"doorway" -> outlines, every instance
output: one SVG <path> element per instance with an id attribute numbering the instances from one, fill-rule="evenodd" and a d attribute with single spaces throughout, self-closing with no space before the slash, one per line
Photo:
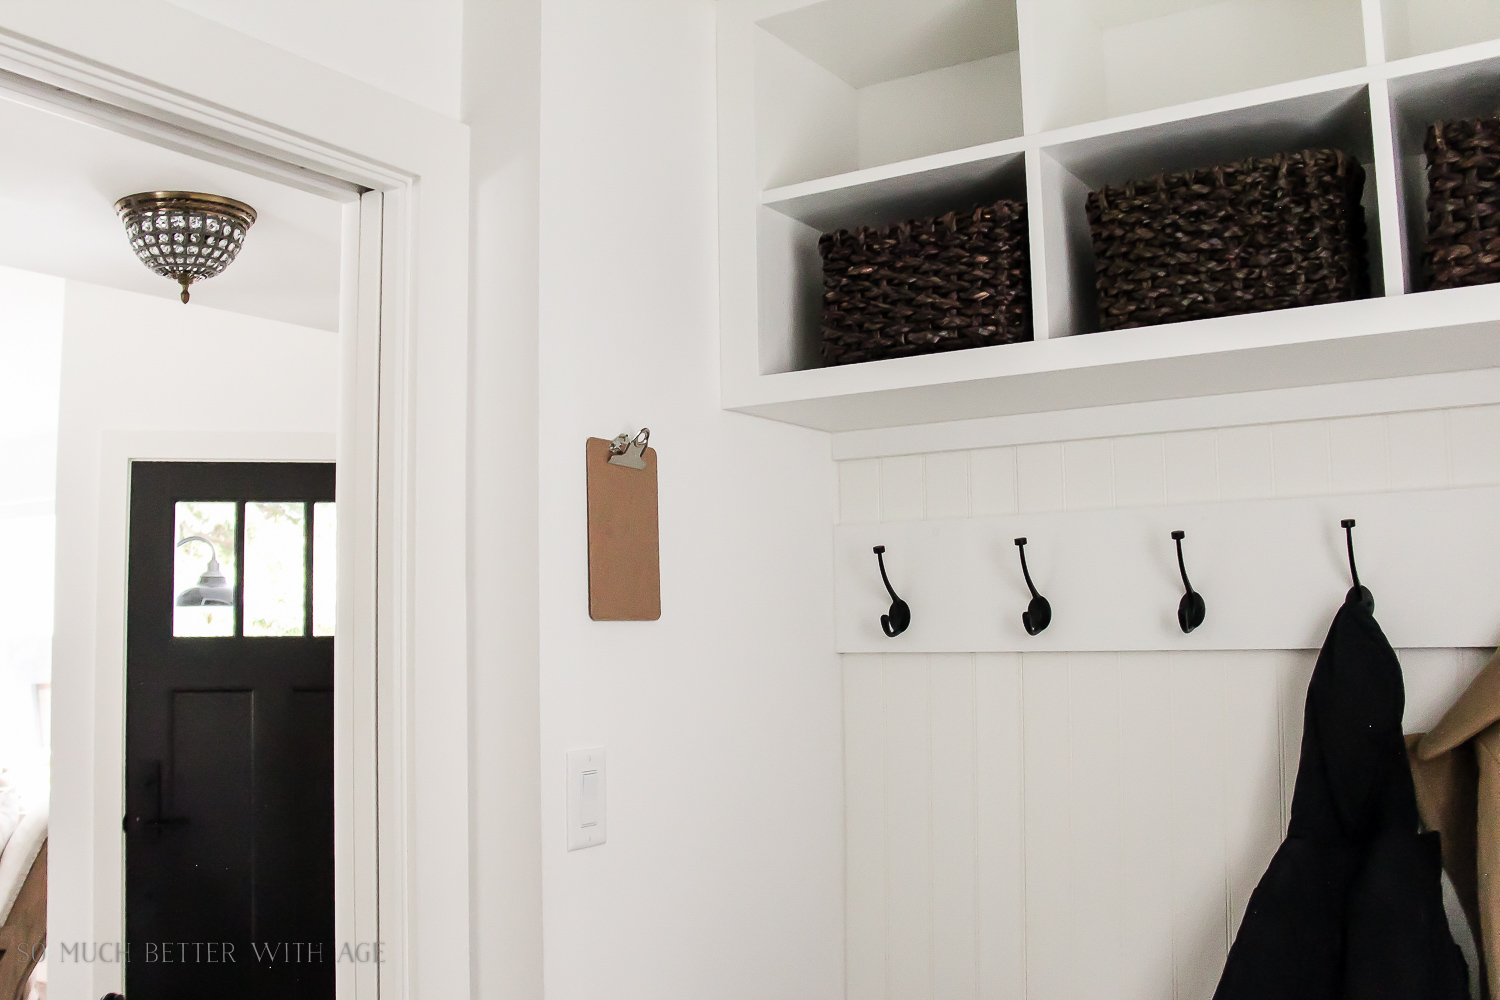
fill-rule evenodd
<path id="1" fill-rule="evenodd" d="M 52 842 L 48 910 L 54 995 L 86 997 L 121 990 L 124 970 L 107 958 L 64 962 L 64 950 L 124 942 L 124 900 L 126 545 L 130 459 L 339 460 L 341 560 L 340 637 L 335 667 L 338 935 L 373 959 L 338 965 L 339 996 L 416 993 L 414 953 L 439 949 L 454 960 L 424 967 L 423 991 L 467 992 L 469 849 L 468 826 L 417 800 L 460 801 L 468 787 L 466 602 L 452 599 L 450 581 L 465 579 L 466 483 L 469 139 L 465 126 L 369 88 L 349 89 L 321 69 L 166 4 L 149 21 L 103 7 L 84 20 L 55 4 L 13 10 L 0 33 L 0 86 L 5 98 L 343 203 L 338 322 L 340 339 L 338 440 L 274 420 L 262 426 L 222 425 L 206 418 L 238 412 L 220 399 L 198 408 L 164 405 L 168 423 L 134 420 L 114 428 L 83 428 L 73 501 L 58 504 L 58 587 L 73 614 L 54 642 Z M 192 60 L 162 60 L 157 53 L 163 36 L 239 71 L 205 75 Z M 122 191 L 161 186 L 200 187 L 152 172 L 127 188 L 105 182 L 92 201 L 107 207 Z M 37 211 L 37 225 L 66 235 L 78 216 Z M 215 380 L 206 366 L 181 363 L 181 379 Z M 29 247 L 18 224 L 7 247 Z M 302 364 L 295 349 L 281 356 L 288 369 Z M 276 79 L 277 87 L 246 87 L 244 80 Z M 423 573 L 411 572 L 420 537 Z M 166 404 L 171 401 L 134 388 L 137 397 Z"/>
<path id="2" fill-rule="evenodd" d="M 335 466 L 329 463 L 133 462 L 131 470 L 126 678 L 126 995 L 172 1000 L 210 996 L 228 1000 L 266 995 L 301 1000 L 332 1000 L 334 993 L 334 619 L 336 567 Z"/>

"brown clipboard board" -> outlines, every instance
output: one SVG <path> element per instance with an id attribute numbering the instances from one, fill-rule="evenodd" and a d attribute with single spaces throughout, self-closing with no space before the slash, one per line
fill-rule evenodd
<path id="1" fill-rule="evenodd" d="M 650 446 L 643 450 L 644 470 L 609 463 L 611 441 L 590 437 L 586 443 L 589 588 L 589 615 L 595 621 L 655 621 L 661 617 L 657 492 L 657 453 Z"/>

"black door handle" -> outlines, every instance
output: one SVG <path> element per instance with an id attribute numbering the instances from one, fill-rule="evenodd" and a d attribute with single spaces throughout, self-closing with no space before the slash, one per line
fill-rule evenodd
<path id="1" fill-rule="evenodd" d="M 160 760 L 155 760 L 147 762 L 141 762 L 137 769 L 138 781 L 136 782 L 138 801 L 142 798 L 154 799 L 154 815 L 150 818 L 145 818 L 138 813 L 133 816 L 127 812 L 122 825 L 127 834 L 133 827 L 159 830 L 185 826 L 190 822 L 186 817 L 163 817 L 162 769 Z"/>

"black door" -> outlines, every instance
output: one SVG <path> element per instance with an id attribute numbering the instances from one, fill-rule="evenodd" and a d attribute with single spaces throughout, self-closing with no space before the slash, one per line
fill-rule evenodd
<path id="1" fill-rule="evenodd" d="M 334 993 L 333 667 L 334 499 L 335 468 L 332 464 L 135 462 L 131 478 L 128 603 L 126 762 L 126 995 L 133 1000 L 333 999 Z"/>

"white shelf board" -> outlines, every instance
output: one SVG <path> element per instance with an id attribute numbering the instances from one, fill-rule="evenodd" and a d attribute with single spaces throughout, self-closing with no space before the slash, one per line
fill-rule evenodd
<path id="1" fill-rule="evenodd" d="M 1394 78 L 1452 67 L 1458 67 L 1500 56 L 1500 39 L 1492 39 L 1441 51 L 1416 55 L 1372 66 L 1370 71 L 1388 78 Z"/>
<path id="2" fill-rule="evenodd" d="M 948 153 L 924 157 L 916 163 L 903 163 L 901 171 L 873 168 L 834 178 L 767 190 L 759 203 L 825 233 L 844 226 L 882 225 L 941 213 L 961 204 L 1007 195 L 1025 197 L 1025 145 L 1013 139 L 963 150 L 963 157 Z"/>
<path id="3" fill-rule="evenodd" d="M 1358 67 L 1349 70 L 1267 86 L 1251 90 L 1201 99 L 1170 106 L 1122 115 L 1038 133 L 1028 137 L 1039 147 L 1061 146 L 1078 142 L 1206 119 L 1229 112 L 1238 112 L 1314 95 L 1360 87 L 1376 76 L 1376 70 L 1371 67 Z"/>
<path id="4" fill-rule="evenodd" d="M 1027 343 L 760 376 L 722 399 L 725 408 L 834 432 L 1364 380 L 1500 366 L 1500 284 L 1091 334 Z"/>
<path id="5" fill-rule="evenodd" d="M 1023 153 L 1035 144 L 1035 139 L 1024 138 L 1003 139 L 945 153 L 937 153 L 847 172 L 767 189 L 760 194 L 760 204 L 799 218 L 798 207 L 803 204 L 830 204 L 853 190 L 889 185 L 920 187 L 936 174 L 964 175 L 970 170 L 983 179 L 984 164 L 990 160 L 1003 159 Z"/>

